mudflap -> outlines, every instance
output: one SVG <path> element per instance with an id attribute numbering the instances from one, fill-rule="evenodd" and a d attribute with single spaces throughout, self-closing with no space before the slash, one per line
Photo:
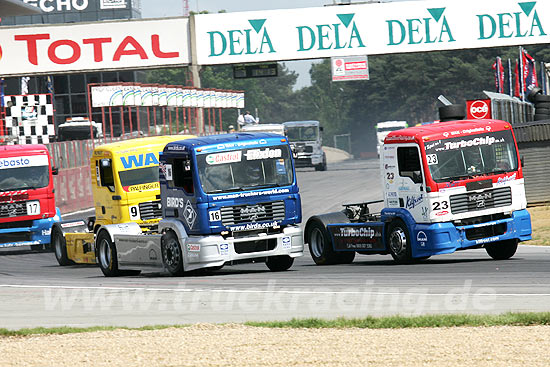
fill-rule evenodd
<path id="1" fill-rule="evenodd" d="M 384 222 L 368 222 L 366 223 L 342 223 L 328 224 L 327 228 L 331 236 L 333 245 L 334 251 L 355 251 L 363 253 L 370 253 L 374 254 L 387 253 L 384 237 Z"/>

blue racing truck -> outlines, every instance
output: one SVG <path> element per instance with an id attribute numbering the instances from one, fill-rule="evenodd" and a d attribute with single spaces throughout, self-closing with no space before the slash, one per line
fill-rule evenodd
<path id="1" fill-rule="evenodd" d="M 219 269 L 225 265 L 247 262 L 264 262 L 271 271 L 284 271 L 291 267 L 295 258 L 303 255 L 303 237 L 299 224 L 302 218 L 301 203 L 290 146 L 286 138 L 271 133 L 236 133 L 189 139 L 168 143 L 160 155 L 159 171 L 163 217 L 156 228 L 145 231 L 135 223 L 116 224 L 103 226 L 97 234 L 95 244 L 98 263 L 105 276 L 117 276 L 124 270 L 141 270 L 146 268 L 166 271 L 172 275 L 180 275 L 187 271 L 199 269 Z"/>

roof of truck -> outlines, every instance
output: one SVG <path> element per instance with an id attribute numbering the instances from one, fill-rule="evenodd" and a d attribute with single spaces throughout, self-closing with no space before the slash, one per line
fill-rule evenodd
<path id="1" fill-rule="evenodd" d="M 172 142 L 166 145 L 164 151 L 184 151 L 188 149 L 218 147 L 222 149 L 234 147 L 246 147 L 278 142 L 288 141 L 280 135 L 272 133 L 258 132 L 238 132 L 240 133 L 223 134 L 199 137 Z"/>
<path id="2" fill-rule="evenodd" d="M 308 126 L 315 125 L 317 126 L 321 124 L 320 123 L 319 121 L 311 120 L 305 120 L 303 121 L 288 121 L 283 123 L 283 125 L 287 126 L 298 127 Z"/>
<path id="3" fill-rule="evenodd" d="M 511 124 L 506 121 L 487 119 L 481 120 L 466 120 L 450 121 L 412 127 L 396 131 L 390 132 L 384 141 L 385 144 L 392 143 L 397 143 L 416 142 L 441 139 L 446 139 L 450 137 L 457 137 L 487 133 L 492 131 L 511 130 Z"/>
<path id="4" fill-rule="evenodd" d="M 156 136 L 139 138 L 120 141 L 102 145 L 96 147 L 94 152 L 103 152 L 107 151 L 113 154 L 120 154 L 129 151 L 136 151 L 138 148 L 143 149 L 149 147 L 160 147 L 159 151 L 161 151 L 167 143 L 195 137 L 194 135 L 169 135 L 165 136 Z"/>
<path id="5" fill-rule="evenodd" d="M 41 153 L 48 152 L 47 147 L 41 144 L 24 144 L 22 145 L 6 145 L 0 146 L 0 152 L 8 152 L 5 154 L 24 154 Z"/>

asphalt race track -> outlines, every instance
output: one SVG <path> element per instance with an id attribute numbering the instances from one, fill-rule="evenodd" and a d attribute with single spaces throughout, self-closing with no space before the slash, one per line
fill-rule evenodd
<path id="1" fill-rule="evenodd" d="M 96 266 L 59 267 L 53 253 L 32 252 L 25 249 L 0 251 L 0 328 L 104 325 L 137 326 L 152 324 L 184 324 L 200 322 L 240 322 L 250 320 L 282 320 L 294 318 L 319 317 L 332 318 L 340 316 L 359 317 L 370 315 L 450 313 L 498 313 L 512 311 L 550 311 L 550 248 L 520 246 L 516 255 L 509 261 L 494 261 L 481 249 L 434 257 L 422 263 L 413 265 L 394 265 L 390 256 L 357 256 L 352 265 L 316 267 L 308 254 L 297 260 L 289 272 L 271 273 L 264 264 L 251 264 L 225 268 L 212 274 L 198 273 L 179 278 L 158 274 L 147 273 L 137 276 L 105 278 Z M 379 200 L 381 193 L 377 159 L 330 164 L 327 173 L 300 169 L 298 176 L 302 197 L 304 222 L 313 214 L 339 210 L 342 203 Z"/>

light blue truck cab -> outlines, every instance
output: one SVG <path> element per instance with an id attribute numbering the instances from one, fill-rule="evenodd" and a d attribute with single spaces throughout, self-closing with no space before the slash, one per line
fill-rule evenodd
<path id="1" fill-rule="evenodd" d="M 163 268 L 173 275 L 201 268 L 219 269 L 225 265 L 247 262 L 264 262 L 272 272 L 286 270 L 291 267 L 295 258 L 303 255 L 303 234 L 299 224 L 302 218 L 300 197 L 290 145 L 285 137 L 269 133 L 236 133 L 195 138 L 168 143 L 160 155 L 160 181 L 163 218 L 159 223 L 157 231 L 145 233 L 132 224 L 105 226 L 108 234 L 97 236 L 108 240 L 98 244 L 99 263 L 105 275 L 116 275 L 118 269 L 140 269 L 145 266 Z M 101 261 L 103 255 L 105 260 L 114 255 L 117 259 L 117 271 L 112 272 L 108 261 Z M 111 247 L 116 248 L 116 254 L 112 252 Z"/>

